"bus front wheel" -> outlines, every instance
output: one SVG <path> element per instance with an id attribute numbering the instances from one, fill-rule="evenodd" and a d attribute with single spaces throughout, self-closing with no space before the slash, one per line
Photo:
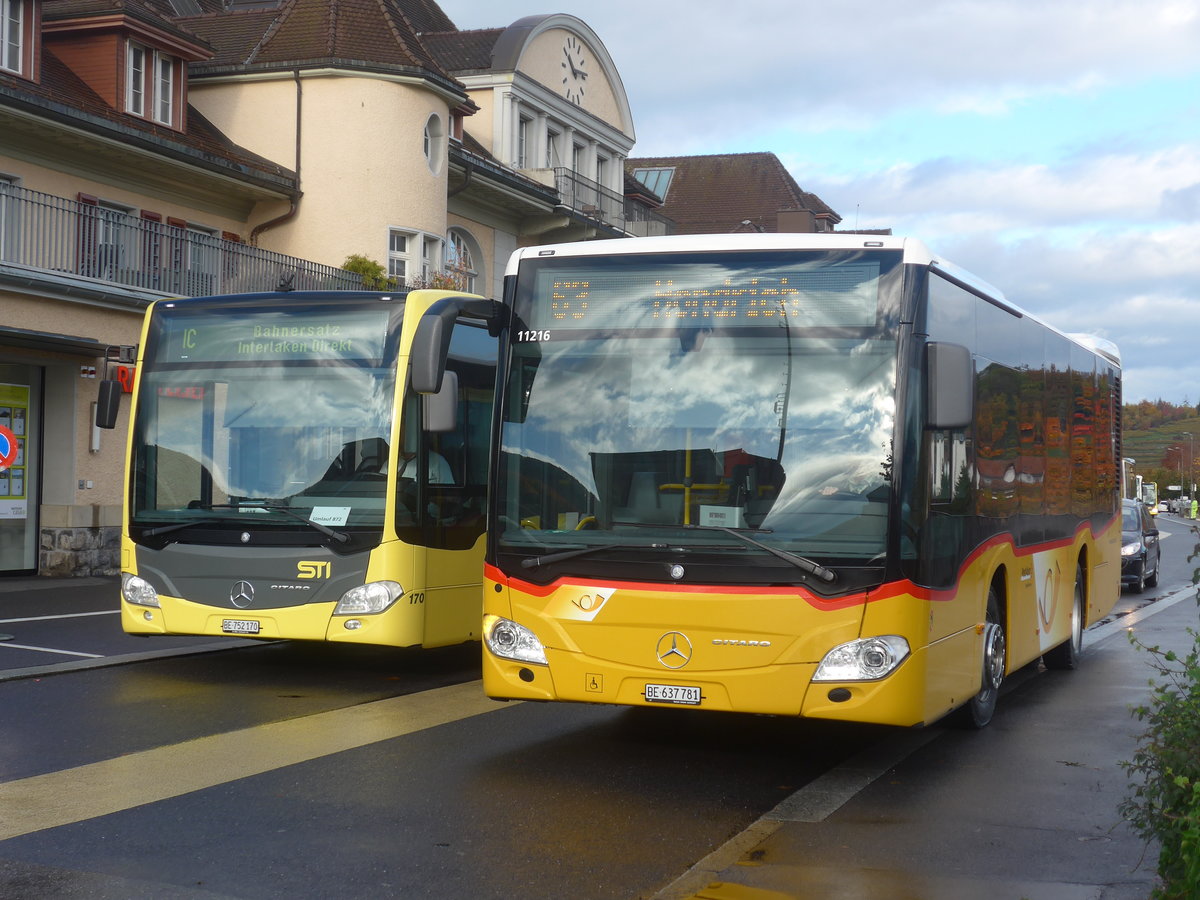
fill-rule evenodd
<path id="1" fill-rule="evenodd" d="M 994 586 L 989 589 L 983 636 L 982 675 L 981 687 L 978 693 L 967 702 L 961 711 L 963 723 L 973 728 L 982 728 L 990 722 L 994 713 L 1005 670 L 1006 642 L 1005 632 L 998 599 Z"/>

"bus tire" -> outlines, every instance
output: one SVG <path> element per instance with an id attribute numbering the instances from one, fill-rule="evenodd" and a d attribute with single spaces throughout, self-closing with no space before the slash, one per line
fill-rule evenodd
<path id="1" fill-rule="evenodd" d="M 989 588 L 984 629 L 984 646 L 982 658 L 981 689 L 961 708 L 959 719 L 962 725 L 979 730 L 989 724 L 995 711 L 999 690 L 1004 678 L 1006 650 L 1006 636 L 996 589 L 994 584 Z"/>
<path id="2" fill-rule="evenodd" d="M 1077 668 L 1083 644 L 1084 593 L 1083 586 L 1084 574 L 1082 568 L 1077 568 L 1071 615 L 1071 631 L 1068 640 L 1043 654 L 1043 661 L 1047 669 L 1060 670 L 1072 670 Z"/>

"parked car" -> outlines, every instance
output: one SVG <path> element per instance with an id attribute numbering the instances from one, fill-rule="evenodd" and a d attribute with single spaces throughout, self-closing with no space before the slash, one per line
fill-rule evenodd
<path id="1" fill-rule="evenodd" d="M 1157 586 L 1161 561 L 1159 531 L 1145 504 L 1138 500 L 1122 500 L 1122 560 L 1121 571 L 1122 585 L 1131 587 L 1134 592 L 1140 593 L 1148 586 Z"/>

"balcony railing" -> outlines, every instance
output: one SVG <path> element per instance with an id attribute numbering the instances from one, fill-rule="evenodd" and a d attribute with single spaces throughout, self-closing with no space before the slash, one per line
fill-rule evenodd
<path id="1" fill-rule="evenodd" d="M 641 204 L 637 204 L 627 201 L 625 206 L 626 220 L 625 229 L 627 233 L 636 236 L 659 236 L 673 233 L 676 226 L 674 221 Z"/>
<path id="2" fill-rule="evenodd" d="M 0 183 L 0 261 L 56 274 L 67 274 L 177 296 L 191 296 L 273 290 L 283 282 L 298 290 L 333 289 L 362 289 L 361 276 L 330 266 L 248 246 L 196 230 L 165 224 L 94 204 L 80 202 Z"/>
<path id="3" fill-rule="evenodd" d="M 586 218 L 592 219 L 602 226 L 607 226 L 628 234 L 640 236 L 669 234 L 673 230 L 674 222 L 641 205 L 628 202 L 624 196 L 582 176 L 567 167 L 554 168 L 555 184 L 563 204 Z"/>

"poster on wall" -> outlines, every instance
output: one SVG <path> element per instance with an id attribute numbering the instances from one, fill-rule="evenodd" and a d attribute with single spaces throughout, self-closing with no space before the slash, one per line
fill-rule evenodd
<path id="1" fill-rule="evenodd" d="M 25 519 L 28 507 L 26 492 L 27 487 L 25 449 L 26 431 L 30 399 L 30 388 L 25 385 L 6 384 L 0 383 L 0 519 Z"/>

